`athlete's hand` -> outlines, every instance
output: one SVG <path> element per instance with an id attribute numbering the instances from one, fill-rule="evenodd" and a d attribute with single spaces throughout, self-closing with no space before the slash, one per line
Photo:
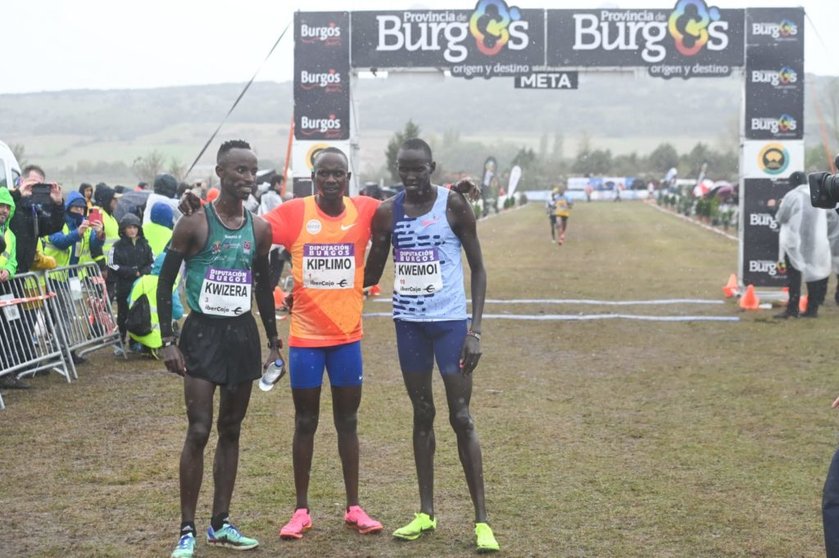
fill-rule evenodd
<path id="1" fill-rule="evenodd" d="M 461 180 L 454 185 L 452 189 L 460 193 L 470 200 L 475 201 L 480 198 L 480 190 L 472 180 L 472 179 L 467 177 Z"/>
<path id="2" fill-rule="evenodd" d="M 461 352 L 460 359 L 460 366 L 462 374 L 466 375 L 470 375 L 477 366 L 481 356 L 481 351 L 480 340 L 476 337 L 472 335 L 466 335 Z"/>
<path id="3" fill-rule="evenodd" d="M 292 312 L 293 304 L 293 295 L 290 291 L 284 299 L 283 304 L 289 314 Z"/>
<path id="4" fill-rule="evenodd" d="M 186 190 L 180 199 L 178 207 L 179 210 L 183 215 L 188 216 L 194 212 L 201 208 L 201 199 L 190 190 Z"/>
<path id="5" fill-rule="evenodd" d="M 182 377 L 186 375 L 186 367 L 183 355 L 179 348 L 175 344 L 162 348 L 160 352 L 160 356 L 164 360 L 167 370 Z"/>
<path id="6" fill-rule="evenodd" d="M 837 397 L 837 398 L 832 404 L 832 408 L 835 408 L 833 409 L 839 408 L 839 397 Z"/>
<path id="7" fill-rule="evenodd" d="M 285 362 L 279 350 L 282 348 L 282 341 L 280 340 L 278 347 L 269 349 L 268 356 L 262 368 L 263 374 L 277 359 L 281 359 Z M 285 374 L 288 366 L 284 366 L 281 374 L 277 381 L 279 381 Z"/>

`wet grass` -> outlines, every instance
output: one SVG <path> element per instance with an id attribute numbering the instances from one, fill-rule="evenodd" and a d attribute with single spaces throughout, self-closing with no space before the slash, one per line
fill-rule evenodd
<path id="1" fill-rule="evenodd" d="M 834 370 L 834 335 L 839 313 L 831 303 L 817 320 L 772 321 L 770 311 L 744 315 L 731 302 L 716 306 L 669 305 L 620 307 L 564 304 L 487 305 L 487 314 L 604 314 L 740 316 L 741 322 L 674 323 L 630 320 L 544 321 L 485 320 L 484 357 L 476 373 L 473 407 L 483 447 L 489 513 L 505 555 L 582 557 L 817 556 L 821 551 L 820 489 L 836 440 L 836 415 L 828 408 L 839 387 Z M 0 545 L 0 555 L 58 557 L 169 556 L 178 525 L 177 463 L 186 425 L 180 383 L 157 362 L 136 358 L 126 364 L 101 351 L 79 370 L 80 380 L 68 386 L 58 377 L 37 377 L 30 392 L 4 392 L 7 409 L 0 414 L 0 499 L 8 534 Z M 410 442 L 411 412 L 397 366 L 392 325 L 385 317 L 365 321 L 365 391 L 360 414 L 362 504 L 386 525 L 384 535 L 360 537 L 342 524 L 343 490 L 328 392 L 324 393 L 310 497 L 315 527 L 302 541 L 279 541 L 276 529 L 289 518 L 294 502 L 290 450 L 293 410 L 286 382 L 269 394 L 255 391 L 242 434 L 240 467 L 231 515 L 244 531 L 260 539 L 262 556 L 473 556 L 472 510 L 445 410 L 441 382 L 434 380 L 438 405 L 436 483 L 438 531 L 413 543 L 399 544 L 388 533 L 408 520 L 418 504 Z M 721 287 L 736 268 L 736 243 L 636 203 L 578 204 L 571 219 L 567 243 L 561 247 L 549 243 L 547 219 L 540 207 L 529 207 L 483 221 L 479 228 L 489 275 L 489 298 L 633 300 L 673 298 L 721 299 Z M 199 529 L 209 523 L 213 437 L 209 444 L 198 518 Z M 198 557 L 223 556 L 200 540 Z M 369 301 L 368 312 L 387 311 L 388 304 Z"/>

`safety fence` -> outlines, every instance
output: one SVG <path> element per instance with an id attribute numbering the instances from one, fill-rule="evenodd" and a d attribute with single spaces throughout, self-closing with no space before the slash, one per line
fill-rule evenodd
<path id="1" fill-rule="evenodd" d="M 58 268 L 40 273 L 22 274 L 0 283 L 0 376 L 12 374 L 19 378 L 33 375 L 42 370 L 58 372 L 69 382 L 78 378 L 74 362 L 75 358 L 109 345 L 122 344 L 108 294 L 105 281 L 96 263 Z M 0 395 L 0 410 L 5 407 Z"/>

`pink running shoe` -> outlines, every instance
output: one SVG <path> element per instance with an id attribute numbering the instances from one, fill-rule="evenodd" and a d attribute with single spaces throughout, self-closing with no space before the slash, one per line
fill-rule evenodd
<path id="1" fill-rule="evenodd" d="M 294 513 L 291 520 L 280 529 L 280 538 L 287 540 L 294 540 L 302 538 L 304 532 L 312 528 L 312 521 L 307 508 L 298 508 Z"/>
<path id="2" fill-rule="evenodd" d="M 359 506 L 350 506 L 345 514 L 345 521 L 347 526 L 356 530 L 361 534 L 367 534 L 382 532 L 383 527 L 381 523 L 369 517 L 365 511 Z"/>

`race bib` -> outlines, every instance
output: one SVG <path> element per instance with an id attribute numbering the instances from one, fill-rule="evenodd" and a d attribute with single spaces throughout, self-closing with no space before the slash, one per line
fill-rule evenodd
<path id="1" fill-rule="evenodd" d="M 413 296 L 433 294 L 443 288 L 441 267 L 437 248 L 427 248 L 423 249 L 395 249 L 394 259 L 395 267 L 395 274 L 394 291 L 401 295 Z"/>
<path id="2" fill-rule="evenodd" d="M 339 244 L 305 244 L 303 248 L 303 288 L 320 289 L 354 289 L 355 267 L 354 243 L 341 243 Z"/>
<path id="3" fill-rule="evenodd" d="M 199 299 L 199 307 L 202 313 L 209 315 L 224 316 L 228 317 L 237 316 L 250 311 L 251 307 L 252 274 L 250 270 L 241 270 L 221 269 L 209 267 L 206 272 L 201 288 L 201 293 Z"/>

